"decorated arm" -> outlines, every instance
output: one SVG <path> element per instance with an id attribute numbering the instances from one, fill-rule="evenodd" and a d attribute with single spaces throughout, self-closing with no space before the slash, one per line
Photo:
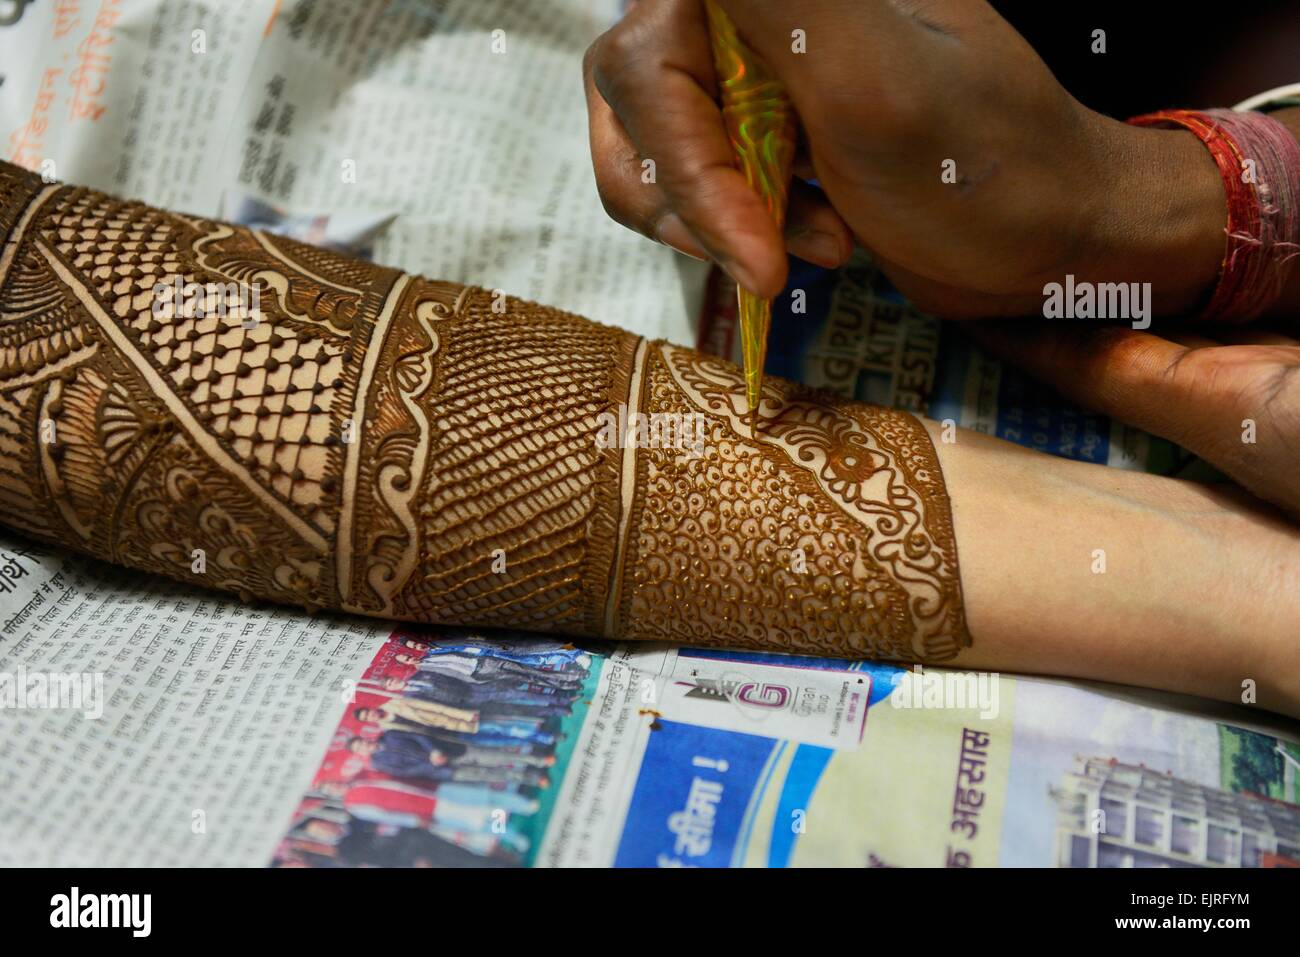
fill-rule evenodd
<path id="1" fill-rule="evenodd" d="M 742 440 L 743 390 L 730 364 L 484 290 L 425 280 L 270 235 L 123 202 L 89 190 L 49 186 L 8 166 L 5 183 L 3 407 L 5 522 L 40 538 L 134 567 L 270 600 L 404 619 L 820 653 L 946 658 L 967 644 L 949 503 L 934 449 L 921 423 L 906 414 L 817 399 L 801 389 L 774 383 L 764 442 Z"/>
<path id="2" fill-rule="evenodd" d="M 418 278 L 282 238 L 64 187 L 0 165 L 0 522 L 40 539 L 133 567 L 257 598 L 413 621 L 524 628 L 570 635 L 1058 672 L 1234 697 L 1243 676 L 1268 686 L 1279 709 L 1294 707 L 1295 674 L 1278 674 L 1286 611 L 1295 612 L 1296 588 L 1275 610 L 1248 609 L 1231 578 L 1237 572 L 1295 583 L 1297 538 L 1284 524 L 1192 485 L 1051 460 L 966 432 L 941 442 L 936 424 L 769 379 L 757 439 L 749 436 L 741 374 L 729 363 L 484 290 Z M 1208 525 L 1237 539 L 1235 549 L 1206 550 Z M 1124 572 L 1108 579 L 1094 570 L 1099 548 Z M 1126 615 L 1147 637 L 1139 644 L 1118 640 Z M 1223 593 L 1211 608 L 1189 602 L 1213 584 Z M 1171 672 L 1164 658 L 1175 648 L 1189 661 Z M 1138 554 L 1177 560 L 1138 569 Z"/>

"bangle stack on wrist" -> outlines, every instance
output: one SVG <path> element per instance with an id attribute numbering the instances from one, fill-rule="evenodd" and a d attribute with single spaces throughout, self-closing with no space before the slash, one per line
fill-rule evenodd
<path id="1" fill-rule="evenodd" d="M 1128 121 L 1137 126 L 1179 127 L 1194 133 L 1211 152 L 1223 180 L 1228 207 L 1227 243 L 1217 286 L 1200 319 L 1237 322 L 1252 320 L 1267 311 L 1279 298 L 1291 271 L 1300 259 L 1300 144 L 1288 128 L 1265 114 L 1217 110 L 1204 111 L 1172 110 L 1138 116 Z"/>

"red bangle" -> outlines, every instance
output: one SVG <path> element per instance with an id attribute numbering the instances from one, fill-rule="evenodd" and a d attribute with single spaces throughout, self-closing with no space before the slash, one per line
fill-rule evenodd
<path id="1" fill-rule="evenodd" d="M 1200 320 L 1243 321 L 1258 317 L 1279 298 L 1300 247 L 1300 144 L 1287 128 L 1264 114 L 1215 110 L 1209 111 L 1171 110 L 1134 117 L 1127 122 L 1139 126 L 1179 127 L 1194 133 L 1210 151 L 1223 179 L 1228 209 L 1227 242 L 1217 285 Z"/>

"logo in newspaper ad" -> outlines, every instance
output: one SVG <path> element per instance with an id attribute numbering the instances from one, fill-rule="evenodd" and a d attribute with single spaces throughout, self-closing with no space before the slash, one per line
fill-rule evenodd
<path id="1" fill-rule="evenodd" d="M 709 675 L 706 667 L 697 667 L 691 676 L 676 675 L 665 691 L 670 698 L 663 710 L 674 718 L 704 725 L 757 734 L 774 734 L 770 729 L 780 728 L 779 738 L 839 749 L 856 749 L 862 740 L 871 690 L 871 676 L 865 672 L 808 670 L 756 664 L 741 670 L 725 668 Z"/>

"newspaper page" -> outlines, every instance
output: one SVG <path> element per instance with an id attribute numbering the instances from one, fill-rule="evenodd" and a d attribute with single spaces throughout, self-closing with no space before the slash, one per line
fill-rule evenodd
<path id="1" fill-rule="evenodd" d="M 565 778 L 539 863 L 660 867 L 709 866 L 973 867 L 978 866 L 1295 866 L 1300 860 L 1297 771 L 1300 748 L 1294 736 L 1227 723 L 1177 706 L 1153 707 L 1116 691 L 1084 689 L 1062 682 L 987 674 L 684 650 L 663 652 L 658 665 L 642 671 L 646 655 L 626 653 L 606 663 L 598 705 L 576 746 L 585 761 Z"/>
<path id="2" fill-rule="evenodd" d="M 0 864 L 7 866 L 261 865 L 311 774 L 351 693 L 355 678 L 390 632 L 382 621 L 305 616 L 297 610 L 245 605 L 233 597 L 196 590 L 82 558 L 46 551 L 6 535 L 0 536 Z"/>
<path id="3" fill-rule="evenodd" d="M 1187 700 L 1052 680 L 808 658 L 651 647 L 584 648 L 543 638 L 422 628 L 396 632 L 373 660 L 273 855 L 276 866 L 953 867 L 1271 867 L 1300 865 L 1300 744 L 1291 725 L 1259 725 L 1255 715 Z"/>

